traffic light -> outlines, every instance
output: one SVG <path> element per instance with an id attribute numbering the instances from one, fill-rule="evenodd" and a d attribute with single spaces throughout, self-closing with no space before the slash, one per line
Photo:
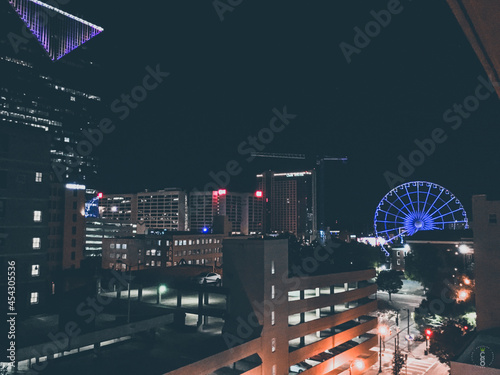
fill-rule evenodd
<path id="1" fill-rule="evenodd" d="M 426 329 L 425 332 L 426 339 L 429 340 L 432 335 L 432 330 L 430 329 Z"/>

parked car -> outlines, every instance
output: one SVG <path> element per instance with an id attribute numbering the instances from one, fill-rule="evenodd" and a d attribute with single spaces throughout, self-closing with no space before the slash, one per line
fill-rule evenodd
<path id="1" fill-rule="evenodd" d="M 220 285 L 221 283 L 221 275 L 217 273 L 213 272 L 203 272 L 194 278 L 194 282 L 198 284 L 215 284 Z"/>
<path id="2" fill-rule="evenodd" d="M 296 373 L 300 373 L 312 367 L 312 366 L 305 362 L 300 362 L 300 363 L 290 366 L 290 367 L 289 371 L 292 372 Z"/>

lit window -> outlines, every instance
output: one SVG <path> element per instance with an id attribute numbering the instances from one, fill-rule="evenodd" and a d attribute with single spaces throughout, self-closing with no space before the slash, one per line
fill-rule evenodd
<path id="1" fill-rule="evenodd" d="M 158 261 L 157 264 L 158 267 L 160 267 L 162 262 L 160 261 Z"/>
<path id="2" fill-rule="evenodd" d="M 275 274 L 275 262 L 273 261 L 271 261 L 271 274 Z"/>
<path id="3" fill-rule="evenodd" d="M 187 245 L 187 241 L 185 240 L 183 240 L 183 245 Z"/>
<path id="4" fill-rule="evenodd" d="M 64 142 L 69 143 L 70 142 L 70 138 L 66 137 L 64 137 Z"/>
<path id="5" fill-rule="evenodd" d="M 122 254 L 122 259 L 127 259 L 127 254 L 125 253 L 126 254 Z"/>
<path id="6" fill-rule="evenodd" d="M 151 266 L 155 267 L 153 266 L 155 266 L 155 261 L 151 261 Z"/>
<path id="7" fill-rule="evenodd" d="M 40 272 L 39 265 L 37 264 L 33 265 L 32 264 L 32 268 L 31 275 L 34 277 L 39 276 L 40 274 Z"/>
<path id="8" fill-rule="evenodd" d="M 127 244 L 122 244 L 122 249 L 125 249 L 123 250 L 127 249 Z"/>
<path id="9" fill-rule="evenodd" d="M 42 218 L 42 211 L 35 210 L 34 213 L 34 222 L 41 222 Z"/>
<path id="10" fill-rule="evenodd" d="M 151 251 L 151 256 L 156 256 L 156 250 L 154 249 L 152 250 Z"/>
<path id="11" fill-rule="evenodd" d="M 39 293 L 37 292 L 32 292 L 30 298 L 30 303 L 31 305 L 36 304 L 40 303 L 39 302 Z"/>
<path id="12" fill-rule="evenodd" d="M 277 369 L 276 365 L 273 365 L 272 368 L 272 375 L 276 375 L 276 369 Z"/>
<path id="13" fill-rule="evenodd" d="M 175 246 L 177 246 L 179 241 L 177 240 L 175 240 Z"/>
<path id="14" fill-rule="evenodd" d="M 272 338 L 271 346 L 272 352 L 275 352 L 276 350 L 276 339 L 274 338 Z"/>
<path id="15" fill-rule="evenodd" d="M 274 299 L 275 297 L 275 287 L 273 284 L 271 287 L 271 299 Z"/>
<path id="16" fill-rule="evenodd" d="M 113 243 L 110 244 L 110 249 L 115 249 L 115 244 Z"/>
<path id="17" fill-rule="evenodd" d="M 121 244 L 116 244 L 116 249 L 121 249 Z"/>
<path id="18" fill-rule="evenodd" d="M 397 261 L 397 264 L 398 266 L 401 265 L 401 262 L 399 258 Z"/>
<path id="19" fill-rule="evenodd" d="M 161 240 L 158 240 L 158 246 L 161 246 Z"/>
<path id="20" fill-rule="evenodd" d="M 192 240 L 188 240 L 188 245 L 192 245 L 193 241 Z"/>
<path id="21" fill-rule="evenodd" d="M 196 244 L 200 244 L 200 240 L 198 238 L 196 241 Z"/>
<path id="22" fill-rule="evenodd" d="M 209 241 L 209 243 L 212 243 L 212 238 L 210 238 Z"/>
<path id="23" fill-rule="evenodd" d="M 150 250 L 147 250 L 146 253 L 147 256 L 149 256 L 151 252 Z"/>
<path id="24" fill-rule="evenodd" d="M 76 101 L 76 97 L 74 96 L 70 96 L 70 101 L 71 101 L 75 102 Z"/>
<path id="25" fill-rule="evenodd" d="M 274 325 L 275 325 L 275 312 L 273 311 L 271 311 L 271 324 Z"/>
<path id="26" fill-rule="evenodd" d="M 42 182 L 42 173 L 40 172 L 36 172 L 35 175 L 35 182 Z"/>
<path id="27" fill-rule="evenodd" d="M 33 249 L 40 249 L 41 247 L 41 238 L 37 237 L 34 237 L 32 241 L 32 245 Z"/>
<path id="28" fill-rule="evenodd" d="M 161 251 L 159 250 L 157 250 L 157 254 L 155 255 L 160 256 L 161 256 Z"/>

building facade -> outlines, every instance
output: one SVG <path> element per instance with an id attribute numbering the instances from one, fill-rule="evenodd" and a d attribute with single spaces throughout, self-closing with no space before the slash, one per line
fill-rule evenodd
<path id="1" fill-rule="evenodd" d="M 259 191 L 263 191 L 263 229 L 265 233 L 294 233 L 298 238 L 309 239 L 314 239 L 317 234 L 316 171 L 312 171 L 277 173 L 270 171 L 257 175 L 257 183 Z"/>
<path id="2" fill-rule="evenodd" d="M 370 280 L 375 277 L 375 270 L 368 270 L 313 276 L 289 277 L 287 240 L 227 239 L 224 245 L 224 287 L 228 289 L 228 304 L 222 336 L 228 350 L 167 373 L 171 375 L 196 374 L 211 374 L 244 359 L 252 359 L 253 367 L 240 373 L 247 375 L 284 375 L 290 373 L 290 367 L 297 365 L 304 366 L 304 373 L 313 375 L 336 374 L 349 370 L 350 365 L 354 359 L 362 359 L 367 369 L 376 362 L 379 353 L 369 350 L 377 345 L 378 336 L 369 332 L 377 327 L 377 318 L 367 315 L 377 309 L 377 301 L 373 298 L 378 288 Z M 361 374 L 354 369 L 353 374 Z"/>
<path id="3" fill-rule="evenodd" d="M 89 77 L 83 78 L 85 70 L 92 71 L 94 66 L 82 60 L 72 59 L 53 62 L 33 36 L 16 45 L 11 38 L 3 38 L 0 42 L 0 68 L 3 77 L 0 87 L 0 123 L 12 126 L 25 126 L 45 129 L 51 136 L 51 143 L 50 147 L 52 168 L 58 182 L 69 182 L 88 183 L 93 180 L 97 172 L 97 161 L 87 149 L 87 144 L 91 141 L 88 136 L 88 128 L 97 128 L 99 115 L 102 111 L 101 97 L 88 90 L 86 82 L 92 81 Z M 3 17 L 0 27 L 3 36 L 22 32 L 26 27 L 14 9 L 6 2 L 1 4 Z M 44 25 L 42 33 L 47 33 L 47 38 L 63 39 L 63 35 L 55 35 L 61 31 L 48 30 Z M 29 18 L 37 11 L 28 7 L 22 11 L 25 16 Z M 60 14 L 56 17 L 71 19 Z M 84 151 L 82 142 L 86 142 Z"/>
<path id="4" fill-rule="evenodd" d="M 104 194 L 99 203 L 99 207 L 100 217 L 105 220 L 115 221 L 128 224 L 140 225 L 148 229 L 162 229 L 174 231 L 184 231 L 188 229 L 187 196 L 185 192 L 179 189 L 173 188 L 171 189 L 165 189 L 153 192 L 147 191 L 134 194 Z"/>
<path id="5" fill-rule="evenodd" d="M 47 279 L 48 275 L 47 258 L 49 246 L 49 196 L 51 183 L 50 178 L 50 140 L 48 134 L 40 129 L 26 128 L 20 127 L 16 129 L 6 125 L 0 124 L 0 264 L 2 268 L 2 275 L 6 276 L 9 265 L 15 276 L 15 301 L 16 311 L 23 312 L 29 314 L 39 312 L 47 302 Z M 2 277 L 0 284 L 3 300 L 7 302 L 7 277 Z"/>

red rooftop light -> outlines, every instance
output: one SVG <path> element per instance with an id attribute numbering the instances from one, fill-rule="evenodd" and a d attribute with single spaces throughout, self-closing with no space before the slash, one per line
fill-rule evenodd
<path id="1" fill-rule="evenodd" d="M 255 193 L 255 197 L 261 198 L 262 196 L 263 198 L 263 192 L 259 190 L 260 191 L 256 191 Z"/>
<path id="2" fill-rule="evenodd" d="M 99 192 L 97 196 L 98 199 L 102 199 L 103 197 L 103 193 L 101 192 Z"/>

